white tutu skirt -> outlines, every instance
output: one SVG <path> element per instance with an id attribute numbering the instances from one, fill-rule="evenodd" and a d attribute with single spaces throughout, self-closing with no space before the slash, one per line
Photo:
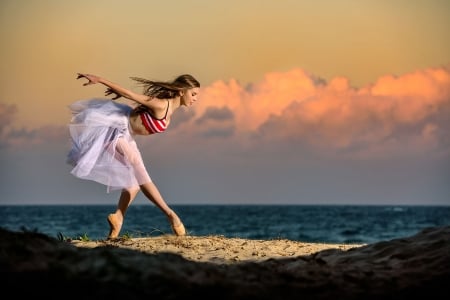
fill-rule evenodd
<path id="1" fill-rule="evenodd" d="M 144 165 L 141 154 L 136 144 L 129 125 L 129 115 L 132 107 L 110 100 L 102 99 L 91 99 L 75 102 L 69 106 L 73 116 L 69 127 L 72 145 L 66 161 L 74 167 L 70 173 L 79 178 L 96 181 L 107 186 L 107 191 L 135 187 L 152 181 Z"/>

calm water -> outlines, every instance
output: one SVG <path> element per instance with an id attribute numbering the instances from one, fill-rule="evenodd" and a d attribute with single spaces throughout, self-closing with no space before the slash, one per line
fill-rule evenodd
<path id="1" fill-rule="evenodd" d="M 413 235 L 425 228 L 450 225 L 450 206 L 314 206 L 297 205 L 299 206 L 237 205 L 173 205 L 172 207 L 182 218 L 189 235 L 199 236 L 216 235 L 254 239 L 288 239 L 306 242 L 345 243 L 370 243 Z M 107 215 L 115 210 L 115 206 L 103 205 L 49 206 L 0 206 L 0 227 L 15 231 L 30 230 L 56 237 L 60 234 L 66 237 L 76 238 L 80 236 L 86 236 L 93 240 L 104 239 L 108 232 Z M 172 233 L 167 220 L 158 209 L 151 205 L 134 205 L 129 208 L 121 233 L 137 237 L 157 236 L 163 234 Z"/>

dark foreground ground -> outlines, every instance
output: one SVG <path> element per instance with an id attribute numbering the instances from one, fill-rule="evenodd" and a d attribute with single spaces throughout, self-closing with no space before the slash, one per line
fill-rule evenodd
<path id="1" fill-rule="evenodd" d="M 0 228 L 0 261 L 2 294 L 12 299 L 27 297 L 50 299 L 78 298 L 83 299 L 231 299 L 421 299 L 450 298 L 450 226 L 427 229 L 409 237 L 376 243 L 344 251 L 337 249 L 321 251 L 310 255 L 279 259 L 270 259 L 260 262 L 247 262 L 232 264 L 221 264 L 188 260 L 179 255 L 166 253 L 147 254 L 140 251 L 108 246 L 89 248 L 77 247 L 70 243 L 32 232 L 12 232 Z"/>

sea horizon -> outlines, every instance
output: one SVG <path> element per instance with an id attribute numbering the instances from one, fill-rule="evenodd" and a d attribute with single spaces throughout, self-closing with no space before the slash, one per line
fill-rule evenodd
<path id="1" fill-rule="evenodd" d="M 286 239 L 305 242 L 346 243 L 365 244 L 412 235 L 426 228 L 450 225 L 450 206 L 440 205 L 357 205 L 329 204 L 325 205 L 299 204 L 172 204 L 171 206 L 181 218 L 189 235 L 195 236 L 218 235 L 233 238 L 258 239 Z M 62 236 L 71 238 L 84 237 L 95 240 L 105 239 L 109 230 L 106 219 L 107 215 L 115 210 L 116 204 L 0 204 L 0 227 L 15 231 L 36 231 L 54 237 Z M 133 237 L 149 237 L 172 233 L 166 217 L 154 205 L 137 203 L 129 207 L 122 229 L 121 234 Z"/>

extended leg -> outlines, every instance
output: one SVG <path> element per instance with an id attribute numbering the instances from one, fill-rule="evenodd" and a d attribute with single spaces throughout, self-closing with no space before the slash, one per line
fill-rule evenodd
<path id="1" fill-rule="evenodd" d="M 156 186 L 153 182 L 150 182 L 145 184 L 141 185 L 141 189 L 145 196 L 157 206 L 167 217 L 175 234 L 179 236 L 186 234 L 184 226 L 177 214 L 170 208 L 164 200 Z"/>

